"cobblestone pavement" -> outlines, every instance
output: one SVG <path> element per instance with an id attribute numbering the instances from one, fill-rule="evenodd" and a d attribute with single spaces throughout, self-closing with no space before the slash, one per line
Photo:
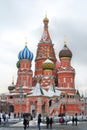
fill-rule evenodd
<path id="1" fill-rule="evenodd" d="M 54 125 L 53 128 L 50 128 L 46 129 L 46 127 L 41 127 L 41 130 L 87 130 L 87 122 L 83 122 L 85 123 L 81 123 L 76 126 L 74 125 L 75 126 L 71 125 Z M 22 127 L 13 127 L 15 128 L 11 127 L 0 127 L 0 130 L 24 130 L 24 128 Z M 28 129 L 33 130 L 38 130 L 38 128 L 34 127 L 29 127 L 31 128 L 27 128 L 26 130 L 30 130 Z"/>

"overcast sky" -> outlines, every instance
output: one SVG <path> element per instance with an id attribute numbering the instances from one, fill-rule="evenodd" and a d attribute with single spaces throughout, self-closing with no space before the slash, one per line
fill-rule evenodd
<path id="1" fill-rule="evenodd" d="M 40 39 L 42 35 L 43 29 L 43 18 L 44 18 L 46 14 L 49 19 L 49 30 L 52 41 L 54 45 L 55 50 L 57 59 L 59 59 L 58 54 L 59 52 L 62 48 L 64 44 L 64 35 L 66 35 L 67 43 L 67 45 L 73 53 L 72 62 L 71 62 L 76 71 L 75 84 L 76 89 L 79 89 L 81 93 L 83 93 L 87 95 L 87 47 L 87 0 L 0 0 L 0 93 L 7 92 L 8 92 L 8 87 L 11 83 L 12 81 L 12 77 L 14 77 L 14 82 L 16 83 L 17 76 L 17 72 L 16 63 L 18 60 L 18 55 L 19 51 L 23 49 L 25 45 L 26 37 L 27 37 L 28 44 L 28 48 L 34 53 L 34 58 L 35 60 L 37 46 Z M 34 61 L 33 59 L 32 68 L 34 68 Z"/>

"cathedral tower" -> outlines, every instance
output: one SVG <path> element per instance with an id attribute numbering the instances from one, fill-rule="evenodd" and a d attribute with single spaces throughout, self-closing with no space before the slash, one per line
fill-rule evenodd
<path id="1" fill-rule="evenodd" d="M 40 42 L 39 41 L 38 45 L 35 61 L 35 77 L 39 77 L 39 76 L 43 75 L 42 63 L 47 59 L 49 58 L 49 60 L 51 60 L 54 64 L 54 66 L 56 62 L 56 58 L 53 46 L 54 46 L 52 43 L 48 29 L 48 26 L 49 20 L 46 16 L 43 20 L 44 26 L 44 28 L 42 36 Z"/>
<path id="2" fill-rule="evenodd" d="M 71 93 L 75 93 L 75 84 L 74 83 L 75 71 L 73 67 L 71 65 L 72 52 L 70 50 L 67 46 L 65 42 L 63 49 L 59 52 L 59 53 L 60 62 L 61 64 L 58 70 L 58 86 L 61 91 L 70 92 Z"/>
<path id="3" fill-rule="evenodd" d="M 33 73 L 31 69 L 31 64 L 33 57 L 33 53 L 28 49 L 27 44 L 27 42 L 24 48 L 24 49 L 19 52 L 18 57 L 19 61 L 17 63 L 18 72 L 17 83 L 16 82 L 17 89 L 20 85 L 28 87 L 28 90 L 30 86 L 31 88 L 32 84 L 32 79 Z"/>

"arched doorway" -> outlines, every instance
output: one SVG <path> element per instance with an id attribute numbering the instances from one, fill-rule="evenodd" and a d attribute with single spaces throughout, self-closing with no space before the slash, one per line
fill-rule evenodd
<path id="1" fill-rule="evenodd" d="M 45 114 L 45 102 L 43 102 L 42 107 L 42 114 Z"/>
<path id="2" fill-rule="evenodd" d="M 14 107 L 15 106 L 11 105 L 9 107 L 9 112 L 14 112 Z"/>

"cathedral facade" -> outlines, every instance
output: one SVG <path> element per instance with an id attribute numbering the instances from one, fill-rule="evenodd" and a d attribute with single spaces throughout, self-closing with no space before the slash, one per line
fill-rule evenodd
<path id="1" fill-rule="evenodd" d="M 31 70 L 33 57 L 34 57 L 33 52 L 31 52 L 27 45 L 27 41 L 23 50 L 20 51 L 18 55 L 18 60 L 17 65 L 16 63 L 18 69 L 17 76 L 17 81 L 15 85 L 14 82 L 9 86 L 8 87 L 9 90 L 8 101 L 12 103 L 13 105 L 13 109 L 14 113 L 21 113 L 19 112 L 26 113 L 30 113 L 35 115 L 39 113 L 43 114 L 44 115 L 48 114 L 51 115 L 70 114 L 74 114 L 76 113 L 81 114 L 85 112 L 84 107 L 84 102 L 81 98 L 76 92 L 75 85 L 75 69 L 74 69 L 71 64 L 72 54 L 65 41 L 63 48 L 60 50 L 59 55 L 59 62 L 57 59 L 55 54 L 54 45 L 52 42 L 49 32 L 48 27 L 49 20 L 46 16 L 43 20 L 44 27 L 43 29 L 43 33 L 41 37 L 41 39 L 38 44 L 35 59 L 35 69 L 33 72 L 32 68 Z M 34 77 L 33 75 L 34 72 Z"/>

